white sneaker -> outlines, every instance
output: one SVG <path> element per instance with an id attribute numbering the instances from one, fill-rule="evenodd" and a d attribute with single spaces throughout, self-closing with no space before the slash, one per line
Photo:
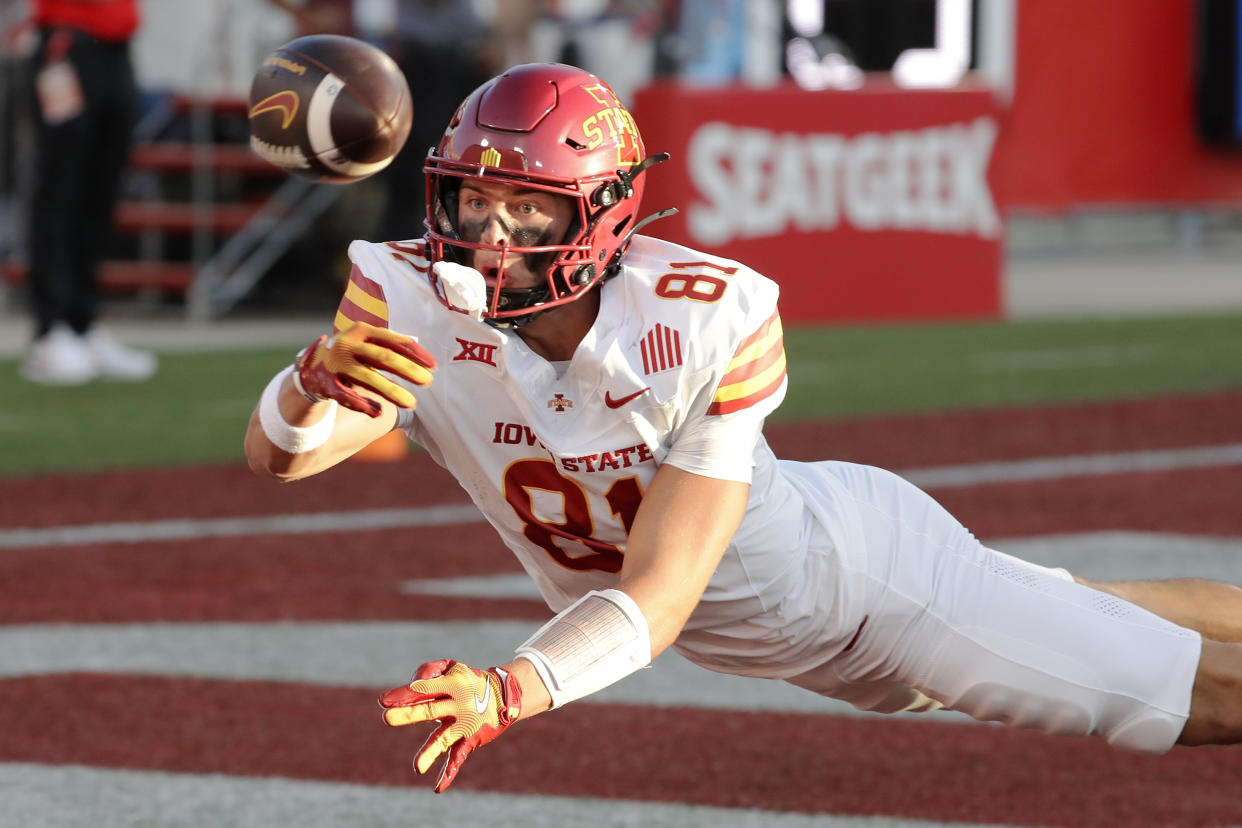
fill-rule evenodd
<path id="1" fill-rule="evenodd" d="M 157 370 L 157 358 L 152 352 L 128 347 L 118 342 L 101 326 L 95 325 L 82 338 L 88 352 L 99 375 L 105 378 L 128 381 L 144 381 L 151 378 Z"/>
<path id="2" fill-rule="evenodd" d="M 64 325 L 58 325 L 32 343 L 21 366 L 21 375 L 29 381 L 43 385 L 68 386 L 85 384 L 99 377 L 99 370 L 86 344 L 81 337 Z"/>

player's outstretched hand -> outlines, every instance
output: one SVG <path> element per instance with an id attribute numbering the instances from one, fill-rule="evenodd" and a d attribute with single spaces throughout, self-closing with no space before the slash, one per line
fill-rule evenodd
<path id="1" fill-rule="evenodd" d="M 448 755 L 434 789 L 437 794 L 448 788 L 468 756 L 475 748 L 493 741 L 519 717 L 521 708 L 521 690 L 515 678 L 497 666 L 483 672 L 453 660 L 437 660 L 420 666 L 410 684 L 389 690 L 380 697 L 384 721 L 390 726 L 401 726 L 421 722 L 437 721 L 440 725 L 427 739 L 415 757 L 414 766 L 418 773 L 425 774 L 438 757 L 447 751 Z"/>
<path id="2" fill-rule="evenodd" d="M 434 357 L 410 338 L 387 329 L 357 321 L 333 336 L 323 335 L 300 355 L 295 366 L 298 380 L 304 393 L 318 400 L 335 400 L 347 408 L 375 417 L 381 413 L 381 404 L 354 391 L 355 386 L 365 387 L 401 408 L 414 408 L 418 400 L 408 390 L 384 376 L 381 371 L 389 372 L 421 386 L 430 384 L 436 365 Z"/>

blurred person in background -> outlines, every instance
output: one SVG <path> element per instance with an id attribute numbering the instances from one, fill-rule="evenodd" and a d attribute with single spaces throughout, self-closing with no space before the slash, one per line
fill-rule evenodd
<path id="1" fill-rule="evenodd" d="M 532 25 L 548 6 L 556 6 L 556 0 L 498 0 L 488 7 L 469 0 L 268 0 L 295 18 L 298 36 L 324 32 L 356 36 L 380 46 L 397 61 L 409 83 L 415 115 L 413 129 L 404 149 L 387 169 L 358 189 L 369 197 L 374 187 L 383 193 L 383 210 L 378 219 L 372 219 L 365 204 L 352 204 L 350 211 L 355 218 L 355 235 L 391 239 L 421 237 L 424 212 L 422 163 L 428 149 L 439 141 L 442 128 L 465 97 L 500 68 L 529 61 Z"/>
<path id="2" fill-rule="evenodd" d="M 20 71 L 24 63 L 24 52 L 19 47 L 28 17 L 24 8 L 0 1 L 0 261 L 7 259 L 16 247 L 16 214 L 17 206 L 15 197 L 17 176 L 16 152 L 15 148 L 17 116 L 15 104 L 20 97 Z M 3 287 L 0 287 L 0 300 L 4 297 Z"/>
<path id="3" fill-rule="evenodd" d="M 533 60 L 570 64 L 610 79 L 610 85 L 625 105 L 633 105 L 635 93 L 655 76 L 657 34 L 664 25 L 664 18 L 674 16 L 676 3 L 671 0 L 546 0 L 532 29 L 531 46 Z"/>
<path id="4" fill-rule="evenodd" d="M 322 274 L 319 284 L 337 289 L 343 284 L 339 278 L 339 267 L 344 257 L 341 249 L 352 239 L 374 237 L 383 210 L 383 183 L 373 179 L 340 190 L 335 201 L 318 217 L 291 254 L 289 270 L 303 287 L 309 282 L 308 274 Z M 359 12 L 358 7 L 366 4 L 352 0 L 268 0 L 269 4 L 287 13 L 294 24 L 293 38 L 322 34 L 328 34 L 357 37 L 360 28 L 356 22 Z"/>
<path id="5" fill-rule="evenodd" d="M 488 64 L 490 28 L 478 15 L 471 0 L 397 0 L 390 21 L 391 31 L 376 34 L 376 40 L 398 63 L 407 79 L 411 92 L 414 115 L 413 127 L 404 149 L 379 177 L 384 182 L 387 200 L 378 235 L 385 239 L 404 239 L 421 236 L 423 231 L 424 201 L 422 165 L 429 147 L 438 143 L 443 127 L 463 99 L 493 72 Z"/>
<path id="6" fill-rule="evenodd" d="M 353 35 L 353 19 L 352 0 L 305 0 L 301 3 L 294 0 L 268 0 L 271 4 L 283 10 L 293 17 L 297 26 L 296 37 L 319 33 L 329 33 L 345 35 Z"/>
<path id="7" fill-rule="evenodd" d="M 679 0 L 677 29 L 678 76 L 688 83 L 696 85 L 723 85 L 739 81 L 754 86 L 770 86 L 778 83 L 782 73 L 781 14 L 780 4 L 774 0 Z"/>
<path id="8" fill-rule="evenodd" d="M 29 284 L 36 334 L 21 368 L 22 376 L 33 382 L 52 385 L 78 385 L 100 377 L 137 381 L 151 378 L 158 364 L 153 354 L 123 346 L 98 324 L 97 271 L 112 228 L 112 218 L 132 139 L 137 94 L 129 51 L 130 40 L 140 23 L 136 0 L 33 0 L 33 20 L 38 32 L 37 46 L 30 60 L 29 80 L 35 130 L 33 198 L 30 215 Z"/>

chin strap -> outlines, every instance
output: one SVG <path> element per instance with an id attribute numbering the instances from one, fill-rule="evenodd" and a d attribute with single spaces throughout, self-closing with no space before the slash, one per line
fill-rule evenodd
<path id="1" fill-rule="evenodd" d="M 524 326 L 546 311 L 536 310 L 519 316 L 500 318 L 484 316 L 483 321 L 491 327 L 503 330 L 514 330 Z M 522 307 L 536 307 L 547 299 L 550 295 L 549 289 L 543 286 L 531 288 L 513 288 L 503 289 L 501 300 L 505 299 L 504 291 L 524 294 L 526 302 Z M 503 309 L 498 306 L 498 310 Z"/>

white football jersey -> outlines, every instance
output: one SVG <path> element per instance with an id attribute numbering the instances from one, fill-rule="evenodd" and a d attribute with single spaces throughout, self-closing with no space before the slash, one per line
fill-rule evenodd
<path id="1" fill-rule="evenodd" d="M 660 464 L 669 463 L 696 474 L 752 483 L 747 514 L 677 644 L 705 666 L 760 675 L 792 672 L 789 633 L 778 614 L 763 615 L 806 586 L 804 567 L 809 535 L 819 531 L 803 501 L 793 464 L 777 461 L 761 436 L 762 421 L 783 399 L 787 380 L 776 284 L 743 265 L 649 237 L 636 236 L 618 276 L 601 285 L 600 314 L 567 366 L 556 367 L 532 352 L 515 333 L 496 329 L 448 308 L 434 295 L 422 242 L 380 243 L 354 242 L 348 250 L 355 266 L 337 317 L 337 327 L 364 320 L 414 337 L 440 365 L 429 388 L 410 387 L 419 399 L 415 410 L 404 413 L 398 425 L 456 478 L 522 564 L 553 611 L 560 611 L 587 592 L 616 585 L 627 537 L 643 495 Z M 779 652 L 782 666 L 763 666 Z"/>

